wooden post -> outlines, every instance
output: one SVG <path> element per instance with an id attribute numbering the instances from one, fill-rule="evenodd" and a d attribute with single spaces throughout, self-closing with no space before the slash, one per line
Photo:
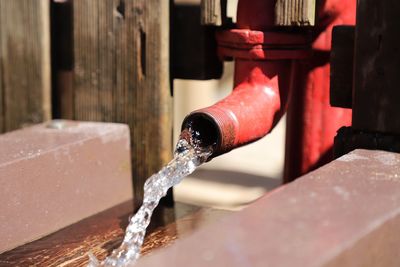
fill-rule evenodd
<path id="1" fill-rule="evenodd" d="M 110 121 L 127 123 L 130 127 L 132 148 L 132 164 L 135 201 L 137 206 L 143 199 L 143 185 L 146 178 L 160 169 L 165 163 L 171 159 L 172 139 L 172 117 L 169 72 L 169 1 L 161 0 L 81 0 L 73 2 L 74 78 L 73 83 L 74 97 L 73 110 L 74 118 L 81 120 Z"/>
<path id="2" fill-rule="evenodd" d="M 394 134 L 400 135 L 400 107 L 399 103 L 400 95 L 399 85 L 400 81 L 399 69 L 400 65 L 400 39 L 398 34 L 400 25 L 400 21 L 398 17 L 400 10 L 400 2 L 391 0 L 374 1 L 372 0 L 359 0 L 357 10 L 357 22 L 355 38 L 355 55 L 353 105 L 353 128 L 357 130 Z"/>
<path id="3" fill-rule="evenodd" d="M 316 0 L 277 0 L 275 8 L 275 24 L 278 26 L 314 26 L 315 22 Z"/>
<path id="4" fill-rule="evenodd" d="M 45 0 L 32 1 L 28 0 L 15 0 L 11 1 L 3 0 L 0 3 L 0 132 L 9 131 L 20 127 L 50 119 L 51 113 L 51 97 L 50 66 L 50 34 L 49 1 Z"/>
<path id="5" fill-rule="evenodd" d="M 221 26 L 222 24 L 222 17 L 221 2 L 224 2 L 220 0 L 202 0 L 201 3 L 201 12 L 202 10 L 201 17 L 201 24 L 206 25 L 210 25 Z"/>

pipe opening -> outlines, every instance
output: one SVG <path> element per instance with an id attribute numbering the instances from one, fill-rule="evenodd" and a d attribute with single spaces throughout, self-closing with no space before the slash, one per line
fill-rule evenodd
<path id="1" fill-rule="evenodd" d="M 215 149 L 220 146 L 221 140 L 221 136 L 218 125 L 211 117 L 206 114 L 202 113 L 192 113 L 185 118 L 182 124 L 182 132 L 186 129 L 190 129 L 192 133 L 192 138 L 200 141 L 200 145 L 204 147 L 211 146 Z"/>

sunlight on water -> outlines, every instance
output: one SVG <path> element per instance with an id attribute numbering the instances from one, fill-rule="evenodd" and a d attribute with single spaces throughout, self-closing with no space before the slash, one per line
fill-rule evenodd
<path id="1" fill-rule="evenodd" d="M 173 159 L 157 173 L 148 178 L 144 186 L 144 199 L 142 205 L 135 215 L 131 218 L 121 245 L 111 253 L 112 254 L 100 263 L 93 254 L 89 254 L 90 259 L 88 267 L 107 266 L 132 266 L 140 256 L 140 251 L 145 237 L 146 229 L 150 222 L 153 211 L 157 206 L 161 198 L 165 196 L 169 188 L 177 184 L 186 176 L 190 174 L 199 166 L 207 160 L 212 153 L 212 146 L 205 148 L 200 146 L 200 143 L 192 138 L 193 134 L 187 130 L 182 133 L 180 141 L 177 144 Z"/>

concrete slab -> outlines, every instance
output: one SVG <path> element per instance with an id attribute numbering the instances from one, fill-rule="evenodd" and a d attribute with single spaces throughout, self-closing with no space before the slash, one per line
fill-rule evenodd
<path id="1" fill-rule="evenodd" d="M 275 190 L 247 208 L 220 221 L 199 230 L 190 236 L 179 240 L 174 245 L 143 257 L 136 266 L 291 266 L 400 266 L 400 182 L 400 154 L 378 151 L 356 150 L 317 170 L 287 185 Z"/>
<path id="2" fill-rule="evenodd" d="M 132 193 L 129 128 L 122 124 L 83 122 L 63 121 L 55 121 L 0 135 L 0 252 L 8 250 L 46 235 L 94 214 L 109 208 L 132 198 Z"/>

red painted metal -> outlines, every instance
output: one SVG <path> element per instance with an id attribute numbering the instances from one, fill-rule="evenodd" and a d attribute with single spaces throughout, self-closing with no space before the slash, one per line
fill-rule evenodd
<path id="1" fill-rule="evenodd" d="M 341 126 L 345 126 L 351 125 L 351 110 L 331 107 L 329 103 L 329 80 L 330 68 L 329 61 L 331 45 L 331 37 L 333 25 L 355 25 L 356 1 L 330 0 L 322 1 L 319 12 L 319 20 L 318 25 L 315 31 L 314 41 L 312 45 L 313 50 L 313 54 L 310 58 L 300 61 L 294 62 L 294 76 L 291 90 L 292 94 L 288 110 L 286 144 L 285 175 L 285 181 L 290 181 L 328 162 L 333 159 L 332 150 L 333 141 L 337 131 Z"/>
<path id="2" fill-rule="evenodd" d="M 290 71 L 290 61 L 281 61 L 277 62 L 267 61 L 256 61 L 237 59 L 235 69 L 235 88 L 231 95 L 212 106 L 192 112 L 184 121 L 184 129 L 190 122 L 192 127 L 197 131 L 203 131 L 202 136 L 209 135 L 212 129 L 200 129 L 198 120 L 209 120 L 214 126 L 218 138 L 214 156 L 230 151 L 232 149 L 256 140 L 267 134 L 273 127 L 284 113 L 288 94 Z"/>
<path id="3" fill-rule="evenodd" d="M 227 152 L 234 148 L 256 140 L 267 134 L 282 116 L 285 110 L 288 97 L 291 73 L 291 60 L 265 60 L 265 44 L 272 44 L 281 41 L 294 41 L 300 43 L 304 46 L 304 37 L 299 38 L 295 36 L 291 37 L 281 34 L 279 38 L 274 38 L 277 34 L 268 36 L 264 32 L 273 26 L 273 22 L 275 0 L 257 0 L 247 4 L 243 1 L 239 1 L 238 12 L 238 30 L 233 30 L 220 33 L 217 37 L 220 42 L 222 57 L 235 57 L 235 87 L 231 95 L 210 107 L 195 111 L 188 115 L 183 123 L 183 128 L 190 126 L 204 136 L 214 135 L 218 137 L 216 141 L 217 145 L 213 156 Z M 207 120 L 211 123 L 203 123 Z M 255 58 L 264 60 L 254 60 Z M 259 51 L 254 53 L 255 49 Z"/>
<path id="4" fill-rule="evenodd" d="M 218 53 L 223 59 L 238 58 L 261 60 L 299 59 L 310 57 L 310 51 L 309 47 L 310 43 L 309 36 L 303 32 L 295 33 L 291 33 L 272 31 L 262 31 L 243 29 L 231 29 L 233 30 L 218 31 L 216 37 L 218 44 Z"/>
<path id="5" fill-rule="evenodd" d="M 291 96 L 289 107 L 285 176 L 288 181 L 331 159 L 330 150 L 333 144 L 334 135 L 339 127 L 350 124 L 351 111 L 329 107 L 329 58 L 332 26 L 339 24 L 354 24 L 355 12 L 355 1 L 327 0 L 321 2 L 319 26 L 314 31 L 313 54 L 309 59 L 305 59 L 307 44 L 307 38 L 294 33 L 280 33 L 274 26 L 274 10 L 276 0 L 264 0 L 246 1 L 242 0 L 238 2 L 237 29 L 225 31 L 218 33 L 219 51 L 221 58 L 235 58 L 235 88 L 230 96 L 210 107 L 193 112 L 184 121 L 183 128 L 191 126 L 203 136 L 216 136 L 216 150 L 213 157 L 258 139 L 269 133 L 285 111 L 290 90 Z M 288 50 L 295 47 L 293 54 Z M 289 59 L 302 59 L 297 61 Z"/>

